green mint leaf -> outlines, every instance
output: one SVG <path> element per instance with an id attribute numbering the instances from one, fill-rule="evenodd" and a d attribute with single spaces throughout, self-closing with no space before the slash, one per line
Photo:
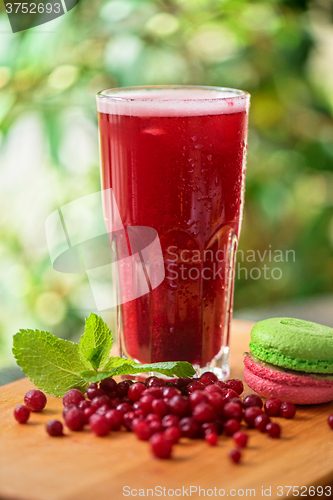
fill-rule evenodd
<path id="1" fill-rule="evenodd" d="M 110 357 L 106 365 L 104 366 L 102 371 L 106 372 L 110 372 L 125 364 L 134 365 L 139 365 L 135 361 L 123 358 L 117 357 Z"/>
<path id="2" fill-rule="evenodd" d="M 85 332 L 81 337 L 79 343 L 79 355 L 82 362 L 88 361 L 93 369 L 97 370 L 104 367 L 107 363 L 109 359 L 111 349 L 113 344 L 113 340 L 111 331 L 101 317 L 91 313 L 89 317 L 86 321 Z"/>
<path id="3" fill-rule="evenodd" d="M 194 375 L 195 371 L 191 364 L 187 362 L 165 362 L 149 364 L 138 364 L 131 360 L 125 360 L 122 358 L 112 357 L 108 364 L 108 369 L 104 369 L 103 371 L 95 372 L 91 370 L 82 372 L 79 375 L 88 382 L 92 383 L 96 383 L 106 378 L 121 375 L 134 374 L 146 372 L 155 372 L 163 374 L 167 376 L 189 377 Z"/>
<path id="4" fill-rule="evenodd" d="M 39 389 L 56 396 L 62 396 L 70 389 L 75 387 L 85 392 L 88 385 L 87 381 L 78 374 L 90 367 L 89 362 L 80 360 L 79 353 L 79 345 L 56 337 L 47 332 L 36 330 L 20 330 L 13 338 L 13 353 L 18 364 L 24 372 Z"/>
<path id="5" fill-rule="evenodd" d="M 79 376 L 87 382 L 92 383 L 97 383 L 106 378 L 113 377 L 114 375 L 114 371 L 98 371 L 89 370 L 81 372 L 80 372 Z"/>
<path id="6" fill-rule="evenodd" d="M 129 364 L 127 359 L 125 364 L 116 368 L 114 376 L 116 375 L 133 374 L 144 372 L 155 372 L 163 374 L 170 377 L 174 376 L 181 377 L 189 377 L 194 375 L 195 371 L 191 364 L 187 362 L 182 361 L 174 362 L 164 362 L 148 364 Z"/>

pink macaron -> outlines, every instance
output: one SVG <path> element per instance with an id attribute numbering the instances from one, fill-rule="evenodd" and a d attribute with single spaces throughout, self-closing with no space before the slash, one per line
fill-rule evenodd
<path id="1" fill-rule="evenodd" d="M 305 405 L 325 403 L 333 400 L 333 377 L 322 375 L 307 374 L 282 368 L 259 360 L 251 354 L 247 354 L 244 359 L 244 380 L 250 388 L 259 394 L 267 398 L 277 398 L 283 401 L 290 402 L 301 405 Z"/>

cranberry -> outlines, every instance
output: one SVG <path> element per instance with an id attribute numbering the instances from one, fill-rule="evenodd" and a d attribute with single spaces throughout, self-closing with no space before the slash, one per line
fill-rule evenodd
<path id="1" fill-rule="evenodd" d="M 280 399 L 274 398 L 270 398 L 265 401 L 264 408 L 265 411 L 268 416 L 274 416 L 276 417 L 280 415 L 280 408 L 282 403 Z"/>
<path id="2" fill-rule="evenodd" d="M 74 405 L 78 406 L 80 402 L 85 401 L 85 398 L 81 391 L 77 389 L 72 389 L 68 391 L 67 391 L 64 396 L 63 395 L 62 402 L 64 407 Z"/>
<path id="3" fill-rule="evenodd" d="M 161 378 L 153 376 L 147 378 L 145 383 L 147 388 L 156 387 L 165 387 L 165 381 Z"/>
<path id="4" fill-rule="evenodd" d="M 193 416 L 198 422 L 202 423 L 211 421 L 215 419 L 215 413 L 214 409 L 210 404 L 206 403 L 200 403 L 200 404 L 196 406 L 193 410 Z"/>
<path id="5" fill-rule="evenodd" d="M 100 383 L 100 390 L 102 390 L 104 394 L 110 396 L 117 391 L 117 383 L 113 378 L 109 377 L 110 378 L 103 379 Z"/>
<path id="6" fill-rule="evenodd" d="M 63 436 L 63 425 L 60 421 L 56 420 L 50 420 L 47 424 L 46 426 L 46 430 L 49 435 L 52 436 L 56 437 Z"/>
<path id="7" fill-rule="evenodd" d="M 260 415 L 259 415 L 255 418 L 254 423 L 254 427 L 263 433 L 266 432 L 266 427 L 270 422 L 270 418 L 265 413 Z"/>
<path id="8" fill-rule="evenodd" d="M 217 433 L 211 432 L 207 432 L 209 433 L 206 433 L 204 438 L 207 443 L 211 446 L 216 446 L 218 442 L 218 437 Z"/>
<path id="9" fill-rule="evenodd" d="M 239 395 L 241 395 L 242 394 L 244 390 L 244 386 L 242 381 L 238 379 L 231 379 L 227 381 L 226 382 L 227 387 L 233 390 Z"/>
<path id="10" fill-rule="evenodd" d="M 128 381 L 122 381 L 117 385 L 116 392 L 118 397 L 121 398 L 122 398 L 128 394 L 129 389 L 130 385 L 129 385 Z"/>
<path id="11" fill-rule="evenodd" d="M 154 401 L 154 397 L 150 395 L 145 395 L 147 396 L 142 396 L 140 400 L 140 407 L 142 411 L 146 414 L 151 413 L 152 411 L 152 402 Z"/>
<path id="12" fill-rule="evenodd" d="M 211 385 L 209 385 L 204 388 L 204 392 L 209 394 L 210 393 L 217 392 L 223 395 L 224 393 L 224 389 L 222 389 L 219 385 L 215 384 Z"/>
<path id="13" fill-rule="evenodd" d="M 152 451 L 155 457 L 162 459 L 167 459 L 171 457 L 172 449 L 172 445 L 171 441 L 166 438 L 162 433 L 157 433 L 150 438 L 150 440 Z"/>
<path id="14" fill-rule="evenodd" d="M 181 432 L 183 437 L 193 438 L 197 436 L 199 432 L 200 428 L 199 423 L 192 417 L 185 417 L 180 420 L 179 424 L 179 428 Z"/>
<path id="15" fill-rule="evenodd" d="M 223 389 L 227 389 L 228 387 L 226 383 L 222 381 L 217 381 L 214 385 L 219 387 Z"/>
<path id="16" fill-rule="evenodd" d="M 205 385 L 202 382 L 198 381 L 193 381 L 195 382 L 191 382 L 187 385 L 186 390 L 187 394 L 189 395 L 195 391 L 202 391 L 205 389 Z"/>
<path id="17" fill-rule="evenodd" d="M 119 411 L 124 414 L 129 412 L 132 411 L 132 406 L 127 403 L 121 403 L 115 408 Z"/>
<path id="18" fill-rule="evenodd" d="M 186 387 L 191 381 L 191 380 L 192 379 L 188 378 L 181 377 L 176 380 L 176 385 L 178 389 L 182 389 L 182 387 Z"/>
<path id="19" fill-rule="evenodd" d="M 17 421 L 18 423 L 23 424 L 27 422 L 30 416 L 30 410 L 24 405 L 19 405 L 15 408 L 14 413 L 14 417 Z"/>
<path id="20" fill-rule="evenodd" d="M 201 425 L 201 436 L 203 437 L 208 433 L 212 432 L 213 433 L 219 434 L 219 429 L 220 431 L 218 424 L 215 422 L 206 422 L 202 424 Z"/>
<path id="21" fill-rule="evenodd" d="M 220 393 L 216 392 L 214 392 L 209 394 L 208 395 L 208 400 L 211 405 L 215 410 L 219 411 L 223 408 L 225 401 L 223 397 Z"/>
<path id="22" fill-rule="evenodd" d="M 238 394 L 232 389 L 227 389 L 223 394 L 225 401 L 229 401 L 235 399 L 235 398 L 239 398 Z"/>
<path id="23" fill-rule="evenodd" d="M 179 419 L 180 420 L 178 416 L 174 414 L 169 414 L 165 416 L 164 416 L 162 420 L 162 424 L 164 428 L 173 427 L 177 427 L 179 423 Z"/>
<path id="24" fill-rule="evenodd" d="M 161 422 L 161 417 L 158 415 L 154 413 L 152 413 L 148 414 L 145 418 L 145 420 L 147 423 L 151 423 L 152 421 L 156 421 Z"/>
<path id="25" fill-rule="evenodd" d="M 276 423 L 271 422 L 267 424 L 266 428 L 266 432 L 267 432 L 269 437 L 275 439 L 279 438 L 280 436 L 281 431 L 281 427 Z"/>
<path id="26" fill-rule="evenodd" d="M 120 429 L 123 418 L 123 414 L 119 411 L 116 409 L 110 409 L 105 415 L 105 416 L 109 423 L 110 427 L 110 429 L 116 431 Z"/>
<path id="27" fill-rule="evenodd" d="M 173 397 L 177 395 L 179 395 L 182 393 L 175 387 L 166 387 L 163 391 L 163 398 L 167 399 L 171 399 Z"/>
<path id="28" fill-rule="evenodd" d="M 81 431 L 85 425 L 86 419 L 83 411 L 78 408 L 72 405 L 66 413 L 65 418 L 64 416 L 66 426 L 71 430 L 74 431 Z"/>
<path id="29" fill-rule="evenodd" d="M 200 379 L 200 382 L 205 386 L 211 385 L 215 383 L 208 377 L 203 377 L 205 378 Z"/>
<path id="30" fill-rule="evenodd" d="M 66 415 L 70 408 L 78 408 L 77 406 L 73 405 L 65 407 L 63 409 L 62 415 L 64 419 Z"/>
<path id="31" fill-rule="evenodd" d="M 228 436 L 233 436 L 236 432 L 240 431 L 240 424 L 238 420 L 232 419 L 230 419 L 226 421 L 224 425 L 225 434 Z"/>
<path id="32" fill-rule="evenodd" d="M 125 396 L 124 396 L 121 401 L 122 403 L 126 403 L 125 402 L 131 405 L 131 408 L 134 402 L 127 396 L 129 395 Z"/>
<path id="33" fill-rule="evenodd" d="M 117 407 L 121 402 L 120 398 L 116 397 L 112 399 L 110 399 L 109 407 L 112 409 L 118 408 Z"/>
<path id="34" fill-rule="evenodd" d="M 85 408 L 83 411 L 85 419 L 85 423 L 88 423 L 90 418 L 95 412 L 93 408 L 89 407 L 90 408 Z"/>
<path id="35" fill-rule="evenodd" d="M 108 419 L 103 415 L 93 414 L 95 415 L 92 415 L 89 421 L 90 430 L 96 435 L 99 436 L 104 436 L 108 434 L 110 430 L 110 425 Z"/>
<path id="36" fill-rule="evenodd" d="M 239 450 L 238 449 L 234 449 L 229 452 L 229 458 L 235 463 L 239 463 L 239 462 L 241 458 L 241 454 Z"/>
<path id="37" fill-rule="evenodd" d="M 143 422 L 144 422 L 144 419 L 141 417 L 136 417 L 136 416 L 131 420 L 131 424 L 130 429 L 132 432 L 135 432 L 135 428 L 138 423 Z"/>
<path id="38" fill-rule="evenodd" d="M 25 394 L 24 398 L 24 402 L 26 406 L 30 411 L 34 412 L 38 412 L 42 411 L 45 407 L 47 402 L 47 399 L 45 395 L 42 391 L 38 390 L 30 390 Z"/>
<path id="39" fill-rule="evenodd" d="M 79 408 L 84 411 L 86 408 L 90 408 L 90 404 L 91 405 L 90 401 L 84 400 L 82 400 L 78 405 Z"/>
<path id="40" fill-rule="evenodd" d="M 129 388 L 128 392 L 128 396 L 131 400 L 136 402 L 137 401 L 139 400 L 142 394 L 146 389 L 146 387 L 143 383 L 139 382 L 132 384 Z"/>
<path id="41" fill-rule="evenodd" d="M 153 420 L 148 424 L 150 428 L 152 433 L 158 433 L 163 431 L 164 429 L 163 425 L 162 425 L 161 421 L 157 420 Z"/>
<path id="42" fill-rule="evenodd" d="M 329 427 L 332 429 L 333 429 L 333 414 L 329 415 L 328 419 L 327 419 Z"/>
<path id="43" fill-rule="evenodd" d="M 213 383 L 217 382 L 218 381 L 218 377 L 212 372 L 206 371 L 208 372 L 204 372 L 200 377 L 200 380 L 207 378 Z"/>
<path id="44" fill-rule="evenodd" d="M 103 395 L 103 391 L 99 389 L 97 384 L 95 383 L 93 383 L 89 385 L 86 392 L 87 392 L 87 396 L 89 400 L 93 400 L 94 398 L 99 397 Z"/>
<path id="45" fill-rule="evenodd" d="M 123 415 L 123 419 L 122 422 L 125 427 L 128 431 L 131 431 L 132 429 L 132 421 L 136 418 L 135 412 L 131 411 L 129 411 Z"/>
<path id="46" fill-rule="evenodd" d="M 180 429 L 178 428 L 180 427 L 168 427 L 164 432 L 164 437 L 170 441 L 171 441 L 172 444 L 177 444 L 182 434 Z"/>
<path id="47" fill-rule="evenodd" d="M 255 406 L 251 407 L 249 407 L 245 409 L 244 415 L 244 419 L 250 428 L 253 428 L 254 426 L 254 421 L 256 417 L 263 414 L 263 412 L 259 407 Z"/>
<path id="48" fill-rule="evenodd" d="M 168 412 L 168 406 L 166 402 L 162 399 L 155 399 L 152 403 L 152 411 L 158 415 L 162 417 L 166 415 Z"/>
<path id="49" fill-rule="evenodd" d="M 256 394 L 250 394 L 243 399 L 243 404 L 245 408 L 252 407 L 257 407 L 261 409 L 263 407 L 263 403 L 260 397 Z"/>
<path id="50" fill-rule="evenodd" d="M 132 408 L 134 411 L 138 411 L 138 410 L 142 411 L 141 408 L 140 403 L 139 401 L 135 401 L 132 406 Z"/>
<path id="51" fill-rule="evenodd" d="M 287 402 L 285 402 L 281 404 L 280 411 L 280 416 L 284 418 L 291 419 L 295 416 L 296 411 L 296 407 L 293 403 Z"/>
<path id="52" fill-rule="evenodd" d="M 188 414 L 190 410 L 190 404 L 188 398 L 185 397 L 180 395 L 179 395 L 172 397 L 169 401 L 169 408 L 172 413 L 182 416 L 184 416 Z"/>
<path id="53" fill-rule="evenodd" d="M 248 438 L 248 434 L 245 433 L 241 431 L 239 431 L 233 434 L 233 439 L 237 447 L 241 448 L 245 448 L 247 446 Z"/>
<path id="54" fill-rule="evenodd" d="M 243 404 L 240 398 L 238 397 L 234 397 L 230 399 L 228 399 L 228 402 L 236 403 L 237 404 L 242 408 L 243 408 Z"/>
<path id="55" fill-rule="evenodd" d="M 134 411 L 136 418 L 139 417 L 144 419 L 145 415 L 143 411 L 140 409 L 141 410 L 136 410 Z"/>
<path id="56" fill-rule="evenodd" d="M 208 396 L 205 392 L 201 391 L 193 391 L 189 396 L 189 398 L 190 404 L 192 411 L 194 407 L 201 403 L 208 403 Z"/>
<path id="57" fill-rule="evenodd" d="M 134 427 L 133 425 L 134 431 L 139 440 L 148 441 L 152 435 L 152 431 L 150 427 L 147 423 L 143 421 L 139 421 Z"/>
<path id="58" fill-rule="evenodd" d="M 149 387 L 151 388 L 146 388 L 144 392 L 143 391 L 142 396 L 150 395 L 155 399 L 161 399 L 163 396 L 163 389 L 159 387 Z"/>
<path id="59" fill-rule="evenodd" d="M 104 405 L 108 406 L 109 408 L 111 405 L 111 401 L 109 397 L 105 395 L 94 398 L 91 402 L 91 406 L 90 407 L 96 411 L 98 408 Z"/>
<path id="60" fill-rule="evenodd" d="M 243 415 L 243 411 L 242 407 L 238 404 L 233 402 L 229 402 L 224 405 L 223 410 L 223 416 L 227 419 L 234 419 L 240 421 L 242 420 Z"/>
<path id="61" fill-rule="evenodd" d="M 105 415 L 109 410 L 110 409 L 109 406 L 105 405 L 100 406 L 94 413 L 95 413 L 99 415 Z"/>

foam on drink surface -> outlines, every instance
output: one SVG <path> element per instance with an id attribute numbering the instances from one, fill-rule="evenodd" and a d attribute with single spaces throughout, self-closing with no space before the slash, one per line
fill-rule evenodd
<path id="1" fill-rule="evenodd" d="M 248 111 L 249 103 L 249 94 L 243 94 L 239 95 L 234 92 L 226 90 L 222 91 L 217 90 L 191 89 L 137 90 L 128 91 L 115 89 L 115 91 L 97 96 L 97 106 L 98 112 L 107 114 L 133 116 L 162 116 L 167 117 L 178 116 L 199 116 L 208 115 L 231 114 Z"/>

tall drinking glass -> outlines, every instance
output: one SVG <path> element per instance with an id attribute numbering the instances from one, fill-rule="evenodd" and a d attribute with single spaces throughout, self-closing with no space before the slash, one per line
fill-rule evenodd
<path id="1" fill-rule="evenodd" d="M 102 187 L 108 194 L 112 190 L 126 234 L 129 227 L 142 226 L 153 228 L 158 232 L 163 255 L 165 277 L 161 284 L 142 296 L 119 305 L 118 328 L 122 355 L 143 363 L 184 360 L 193 364 L 201 372 L 212 369 L 220 379 L 228 377 L 229 331 L 232 310 L 235 260 L 243 208 L 246 161 L 249 94 L 243 91 L 225 88 L 190 86 L 155 86 L 111 89 L 99 93 L 97 97 L 101 152 L 101 169 Z M 119 287 L 126 288 L 126 274 L 119 266 Z M 106 198 L 105 206 L 111 203 Z"/>

